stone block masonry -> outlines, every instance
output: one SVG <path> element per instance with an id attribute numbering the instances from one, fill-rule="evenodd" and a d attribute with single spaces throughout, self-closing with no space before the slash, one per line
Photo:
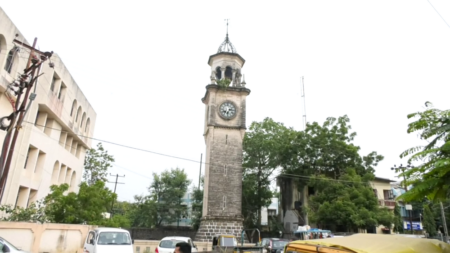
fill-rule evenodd
<path id="1" fill-rule="evenodd" d="M 200 226 L 195 238 L 195 241 L 202 242 L 211 242 L 213 237 L 217 235 L 234 235 L 239 242 L 241 237 L 241 233 L 243 228 L 243 219 L 237 218 L 234 219 L 229 217 L 222 217 L 224 218 L 214 217 L 215 218 L 203 217 Z"/>

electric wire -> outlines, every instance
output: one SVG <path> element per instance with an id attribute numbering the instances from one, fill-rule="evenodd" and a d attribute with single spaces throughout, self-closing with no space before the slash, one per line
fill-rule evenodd
<path id="1" fill-rule="evenodd" d="M 427 0 L 428 2 L 436 12 L 441 18 L 450 29 L 450 26 L 440 13 L 438 11 L 429 0 Z"/>
<path id="2" fill-rule="evenodd" d="M 101 142 L 110 144 L 126 148 L 140 151 L 154 154 L 167 157 L 193 162 L 200 164 L 200 162 L 195 160 L 166 154 L 161 153 L 148 150 L 117 143 L 96 138 L 76 134 L 77 136 L 84 137 Z M 350 183 L 359 183 L 363 184 L 368 183 L 364 181 L 352 180 L 344 180 L 340 179 L 326 178 L 311 176 L 306 176 L 287 173 L 281 173 L 276 177 L 270 180 L 275 180 L 279 177 L 287 178 L 300 179 L 311 179 L 329 181 L 335 182 Z M 68 132 L 61 129 L 54 128 L 32 123 L 33 122 L 25 121 L 23 122 L 26 123 L 63 132 Z M 125 168 L 115 164 L 119 168 L 129 171 L 144 177 L 148 178 L 148 177 L 131 170 Z M 201 162 L 202 164 L 214 166 L 220 166 L 221 164 L 210 163 L 206 162 Z M 227 167 L 232 168 L 237 168 L 234 166 L 227 165 Z M 49 138 L 51 139 L 60 143 L 59 141 L 53 138 Z M 72 150 L 73 146 L 66 145 Z"/>

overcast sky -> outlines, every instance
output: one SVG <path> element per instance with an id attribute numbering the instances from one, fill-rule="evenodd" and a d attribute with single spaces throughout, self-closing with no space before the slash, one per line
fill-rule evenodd
<path id="1" fill-rule="evenodd" d="M 376 170 L 377 176 L 395 179 L 395 174 L 389 169 L 395 164 L 405 163 L 398 156 L 403 150 L 421 143 L 415 134 L 407 134 L 407 114 L 422 110 L 426 101 L 432 101 L 437 108 L 450 109 L 450 28 L 433 8 L 432 3 L 446 21 L 450 22 L 450 1 L 436 0 L 308 1 L 103 1 L 0 0 L 0 5 L 29 41 L 38 36 L 39 49 L 58 53 L 97 113 L 94 138 L 197 161 L 205 150 L 203 135 L 204 106 L 201 101 L 210 77 L 210 68 L 207 63 L 208 57 L 216 52 L 225 36 L 225 18 L 230 18 L 229 33 L 230 39 L 246 62 L 242 70 L 251 93 L 247 100 L 247 124 L 270 117 L 298 130 L 302 130 L 301 76 L 305 81 L 307 121 L 321 123 L 328 117 L 350 116 L 353 131 L 357 132 L 355 143 L 360 146 L 362 156 L 374 150 L 386 157 Z M 152 179 L 152 173 L 176 167 L 185 168 L 194 183 L 198 183 L 199 163 L 191 162 L 125 148 L 105 143 L 105 148 L 117 159 L 111 173 L 125 174 L 117 188 L 119 200 L 132 200 L 133 195 L 146 193 Z"/>

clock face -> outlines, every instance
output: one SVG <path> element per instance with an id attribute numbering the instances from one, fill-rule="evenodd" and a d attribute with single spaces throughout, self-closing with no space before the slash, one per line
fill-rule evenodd
<path id="1" fill-rule="evenodd" d="M 236 115 L 236 110 L 235 105 L 230 102 L 225 102 L 220 106 L 219 110 L 220 114 L 225 118 L 229 119 Z"/>

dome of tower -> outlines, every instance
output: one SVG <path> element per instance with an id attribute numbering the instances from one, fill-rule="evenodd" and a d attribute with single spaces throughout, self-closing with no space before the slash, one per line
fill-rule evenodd
<path id="1" fill-rule="evenodd" d="M 220 53 L 224 52 L 229 53 L 237 53 L 236 49 L 233 45 L 229 39 L 228 34 L 227 32 L 225 39 L 219 47 L 217 53 Z"/>

